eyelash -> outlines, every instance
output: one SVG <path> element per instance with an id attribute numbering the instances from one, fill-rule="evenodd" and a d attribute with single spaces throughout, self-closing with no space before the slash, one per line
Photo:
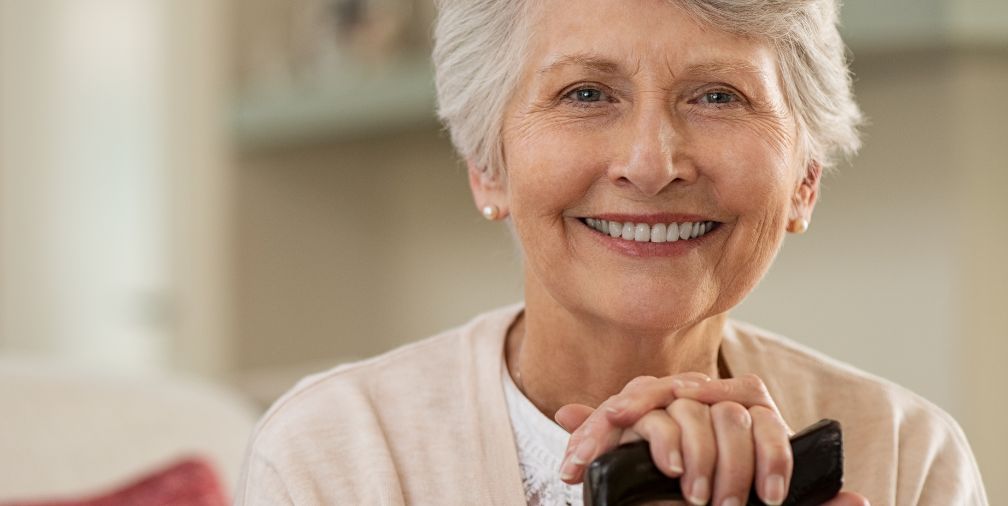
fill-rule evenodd
<path id="1" fill-rule="evenodd" d="M 611 93 L 601 86 L 592 84 L 580 84 L 562 93 L 561 100 L 570 103 L 573 107 L 586 108 L 598 107 L 601 103 L 610 103 L 614 101 Z M 704 91 L 697 97 L 687 102 L 691 104 L 704 104 L 717 109 L 733 108 L 744 104 L 745 101 L 741 94 L 733 90 L 726 88 L 717 88 Z M 593 91 L 597 92 L 601 95 L 598 100 L 583 101 L 576 98 L 575 94 L 584 91 Z M 727 95 L 729 102 L 712 102 L 708 100 L 710 95 L 721 94 Z"/>
<path id="2" fill-rule="evenodd" d="M 573 106 L 583 108 L 598 107 L 594 104 L 608 103 L 612 102 L 612 95 L 602 87 L 597 85 L 581 84 L 564 92 L 561 97 L 563 101 L 570 102 Z M 584 91 L 595 91 L 601 94 L 600 99 L 593 101 L 584 101 L 578 100 L 573 96 L 577 93 Z"/>
<path id="3" fill-rule="evenodd" d="M 725 103 L 707 101 L 706 104 L 716 108 L 722 108 L 735 107 L 742 104 L 743 100 L 740 94 L 732 90 L 724 88 L 717 88 L 704 91 L 696 98 L 690 101 L 691 104 L 698 103 L 704 103 L 704 99 L 708 98 L 710 95 L 719 94 L 727 95 L 730 101 Z"/>

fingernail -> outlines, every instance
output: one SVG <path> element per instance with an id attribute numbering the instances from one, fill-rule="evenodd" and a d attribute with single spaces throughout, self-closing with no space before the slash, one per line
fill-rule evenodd
<path id="1" fill-rule="evenodd" d="M 559 416 L 559 409 L 558 411 L 554 413 L 554 417 L 553 418 L 554 422 L 563 427 L 566 429 L 564 426 L 564 425 L 560 420 L 558 414 Z"/>
<path id="2" fill-rule="evenodd" d="M 735 497 L 730 497 L 721 502 L 721 506 L 742 506 L 741 500 L 739 498 Z"/>
<path id="3" fill-rule="evenodd" d="M 780 506 L 783 502 L 785 498 L 785 488 L 783 476 L 776 474 L 767 477 L 765 481 L 765 497 L 763 497 L 764 502 L 769 506 Z"/>
<path id="4" fill-rule="evenodd" d="M 669 453 L 668 459 L 669 463 L 668 465 L 671 471 L 676 474 L 683 474 L 683 464 L 681 456 L 678 451 L 673 451 Z"/>
<path id="5" fill-rule="evenodd" d="M 574 463 L 567 461 L 569 462 L 564 463 L 561 469 L 561 479 L 565 481 L 572 479 L 576 473 L 577 467 Z"/>
<path id="6" fill-rule="evenodd" d="M 596 445 L 595 441 L 592 439 L 586 439 L 579 444 L 571 456 L 569 461 L 578 466 L 583 465 L 587 462 L 594 452 Z"/>
<path id="7" fill-rule="evenodd" d="M 710 492 L 709 491 L 709 484 L 706 477 L 699 477 L 693 481 L 693 484 L 687 499 L 692 505 L 706 505 L 709 499 Z"/>

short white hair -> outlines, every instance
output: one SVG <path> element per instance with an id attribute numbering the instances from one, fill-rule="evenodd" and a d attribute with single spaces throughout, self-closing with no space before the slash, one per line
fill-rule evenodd
<path id="1" fill-rule="evenodd" d="M 846 50 L 838 30 L 839 0 L 669 0 L 675 2 L 697 20 L 734 34 L 767 40 L 776 51 L 785 96 L 798 124 L 799 140 L 809 159 L 825 169 L 833 168 L 839 159 L 852 157 L 860 147 L 858 128 L 863 116 L 854 100 Z M 505 169 L 502 130 L 506 104 L 516 88 L 523 65 L 528 36 L 526 22 L 530 7 L 537 0 L 436 0 L 439 15 L 435 26 L 433 57 L 437 93 L 438 115 L 450 133 L 453 144 L 461 155 L 494 177 Z"/>

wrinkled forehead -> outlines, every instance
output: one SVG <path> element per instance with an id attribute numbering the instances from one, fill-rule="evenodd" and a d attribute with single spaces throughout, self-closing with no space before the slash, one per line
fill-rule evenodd
<path id="1" fill-rule="evenodd" d="M 670 0 L 581 0 L 574 2 L 563 0 L 538 0 L 529 4 L 527 50 L 522 74 L 528 79 L 534 79 L 574 66 L 593 71 L 632 76 L 642 72 L 664 73 L 671 79 L 696 72 L 736 74 L 772 87 L 777 81 L 779 74 L 776 54 L 770 41 L 739 35 L 699 21 Z"/>

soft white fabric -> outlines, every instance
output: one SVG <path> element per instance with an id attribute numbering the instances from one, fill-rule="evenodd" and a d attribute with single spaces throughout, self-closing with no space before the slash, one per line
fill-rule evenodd
<path id="1" fill-rule="evenodd" d="M 569 485 L 561 481 L 559 469 L 569 437 L 567 432 L 537 409 L 515 384 L 505 365 L 501 368 L 503 385 L 523 479 L 526 500 L 529 506 L 565 506 L 582 504 L 582 487 Z"/>

